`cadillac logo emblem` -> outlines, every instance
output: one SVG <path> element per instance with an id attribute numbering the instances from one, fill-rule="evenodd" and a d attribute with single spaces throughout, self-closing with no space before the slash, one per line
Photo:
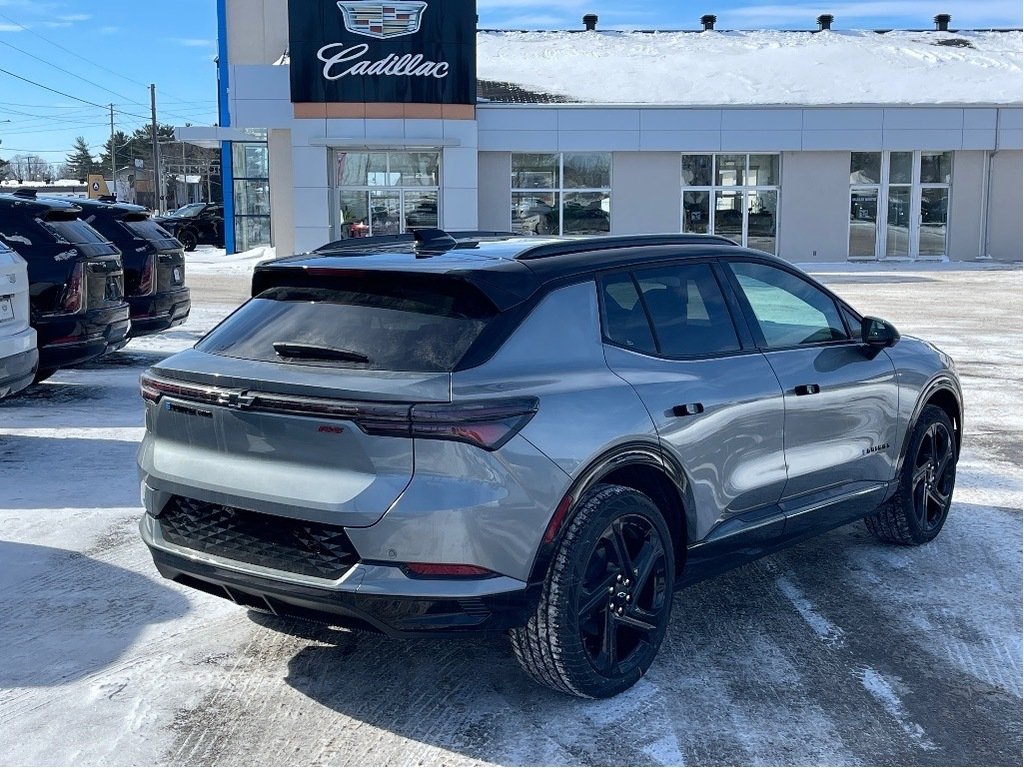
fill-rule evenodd
<path id="1" fill-rule="evenodd" d="M 406 0 L 402 2 L 385 3 L 374 0 L 340 0 L 337 4 L 343 14 L 345 28 L 353 33 L 379 39 L 384 39 L 413 34 L 419 31 L 423 13 L 427 7 L 427 3 L 420 0 Z"/>

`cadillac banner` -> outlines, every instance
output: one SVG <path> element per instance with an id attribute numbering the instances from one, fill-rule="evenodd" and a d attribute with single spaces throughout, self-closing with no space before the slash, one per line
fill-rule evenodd
<path id="1" fill-rule="evenodd" d="M 379 0 L 289 0 L 291 91 L 292 103 L 386 102 L 391 103 L 474 104 L 476 99 L 476 0 L 399 0 L 390 4 Z"/>

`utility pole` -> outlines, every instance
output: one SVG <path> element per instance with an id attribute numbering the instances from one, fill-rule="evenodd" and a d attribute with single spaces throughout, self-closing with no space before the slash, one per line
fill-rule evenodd
<path id="1" fill-rule="evenodd" d="M 113 188 L 111 191 L 116 200 L 117 197 L 116 159 L 116 147 L 114 121 L 114 105 L 110 103 L 110 148 L 111 158 L 112 184 Z"/>
<path id="2" fill-rule="evenodd" d="M 151 100 L 152 140 L 154 174 L 154 209 L 159 214 L 163 212 L 162 199 L 161 161 L 158 138 L 156 96 L 156 88 L 155 84 L 150 84 Z"/>

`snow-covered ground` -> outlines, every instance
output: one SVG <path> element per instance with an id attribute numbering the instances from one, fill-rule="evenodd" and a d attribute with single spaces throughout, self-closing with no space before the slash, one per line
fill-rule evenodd
<path id="1" fill-rule="evenodd" d="M 910 32 L 832 31 L 817 33 L 769 31 L 660 32 L 648 33 L 609 31 L 585 34 L 564 32 L 481 32 L 477 34 L 478 75 L 481 79 L 513 83 L 528 90 L 556 94 L 575 102 L 709 105 L 826 104 L 1004 104 L 1021 102 L 1024 38 L 1021 32 Z"/>
<path id="2" fill-rule="evenodd" d="M 504 639 L 398 641 L 256 617 L 231 603 L 160 580 L 136 531 L 140 508 L 134 460 L 143 429 L 137 378 L 145 366 L 189 345 L 232 309 L 222 284 L 244 297 L 249 267 L 204 251 L 188 257 L 195 304 L 189 323 L 77 370 L 64 371 L 0 407 L 0 764 L 18 764 L 676 764 L 1021 764 L 1022 279 L 1020 269 L 996 265 L 829 265 L 810 268 L 862 311 L 891 319 L 902 332 L 927 336 L 956 358 L 965 387 L 967 432 L 953 507 L 944 533 L 927 547 L 904 549 L 879 545 L 855 524 L 678 594 L 666 644 L 646 678 L 622 696 L 602 703 L 573 700 L 534 686 L 520 672 Z"/>

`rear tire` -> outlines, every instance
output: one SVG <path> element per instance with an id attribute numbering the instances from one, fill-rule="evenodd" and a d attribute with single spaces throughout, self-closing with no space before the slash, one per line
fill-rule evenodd
<path id="1" fill-rule="evenodd" d="M 955 431 L 947 413 L 935 406 L 926 406 L 915 425 L 900 476 L 899 488 L 893 497 L 865 519 L 866 528 L 879 540 L 908 546 L 924 544 L 934 539 L 942 529 L 951 505 L 958 457 Z"/>
<path id="2" fill-rule="evenodd" d="M 178 235 L 178 239 L 182 243 L 183 247 L 186 252 L 193 252 L 196 250 L 198 243 L 198 239 L 196 234 L 190 230 L 185 230 Z"/>
<path id="3" fill-rule="evenodd" d="M 554 556 L 537 609 L 526 626 L 510 631 L 514 653 L 526 673 L 537 682 L 558 691 L 585 698 L 607 698 L 628 689 L 647 671 L 661 644 L 669 622 L 674 586 L 675 563 L 671 536 L 661 512 L 649 497 L 635 490 L 617 485 L 599 485 L 583 497 Z"/>

